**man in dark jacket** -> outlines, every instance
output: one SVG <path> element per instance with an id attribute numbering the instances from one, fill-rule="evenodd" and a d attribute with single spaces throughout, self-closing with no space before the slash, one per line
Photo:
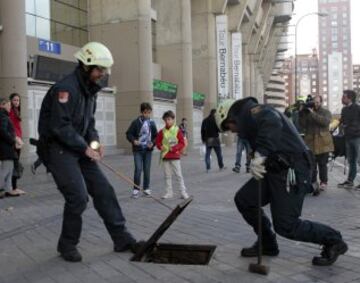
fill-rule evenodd
<path id="1" fill-rule="evenodd" d="M 17 157 L 17 154 L 15 150 L 16 139 L 15 130 L 13 126 L 9 117 L 9 113 L 11 108 L 11 105 L 9 100 L 5 98 L 0 98 L 0 198 L 3 198 L 5 196 L 19 196 L 12 189 L 12 177 L 14 165 L 14 161 Z"/>
<path id="2" fill-rule="evenodd" d="M 49 90 L 44 99 L 41 108 L 39 122 L 39 131 L 40 139 L 38 152 L 42 160 L 53 176 L 58 188 L 64 197 L 65 201 L 62 229 L 57 249 L 61 256 L 67 261 L 81 261 L 82 257 L 76 247 L 79 241 L 82 228 L 82 214 L 86 208 L 88 200 L 88 193 L 93 198 L 94 206 L 101 217 L 114 243 L 114 251 L 119 252 L 135 249 L 136 241 L 126 228 L 124 218 L 113 188 L 98 166 L 97 161 L 103 157 L 104 152 L 103 147 L 99 143 L 99 137 L 95 125 L 95 115 L 97 93 L 100 89 L 99 82 L 113 64 L 113 58 L 107 47 L 100 43 L 90 42 L 80 49 L 75 55 L 79 62 L 78 66 L 75 71 L 56 84 Z"/>
<path id="3" fill-rule="evenodd" d="M 360 143 L 360 106 L 356 102 L 356 93 L 351 90 L 344 90 L 342 98 L 342 102 L 344 106 L 341 112 L 341 117 L 340 121 L 342 128 L 343 126 L 346 148 L 346 155 L 348 160 L 349 166 L 349 171 L 347 180 L 342 183 L 338 184 L 338 187 L 348 189 L 353 188 L 355 179 L 357 172 L 357 162 L 359 157 Z M 359 184 L 356 188 L 360 188 Z"/>
<path id="4" fill-rule="evenodd" d="M 237 208 L 249 225 L 258 233 L 258 209 L 261 209 L 262 222 L 263 255 L 277 256 L 279 252 L 275 234 L 272 230 L 270 221 L 262 209 L 258 207 L 258 195 L 260 189 L 262 196 L 262 206 L 270 204 L 275 232 L 284 237 L 297 241 L 316 243 L 323 246 L 321 256 L 313 258 L 312 264 L 324 266 L 333 264 L 339 256 L 347 251 L 347 246 L 343 240 L 340 233 L 328 226 L 314 222 L 300 219 L 304 196 L 308 192 L 311 179 L 310 164 L 306 146 L 292 123 L 281 113 L 268 105 L 259 105 L 255 98 L 249 97 L 238 101 L 228 100 L 219 105 L 216 115 L 216 120 L 220 129 L 240 133 L 249 141 L 255 155 L 250 166 L 250 171 L 253 176 L 236 194 L 235 201 Z M 245 257 L 257 256 L 258 250 L 258 241 L 251 247 L 242 249 L 241 255 Z"/>
<path id="5" fill-rule="evenodd" d="M 134 167 L 134 183 L 139 186 L 141 181 L 141 174 L 143 170 L 143 183 L 144 195 L 151 196 L 150 183 L 150 171 L 151 165 L 152 153 L 155 143 L 157 133 L 157 129 L 154 121 L 150 119 L 152 110 L 151 104 L 147 103 L 142 103 L 140 106 L 140 111 L 141 115 L 139 117 L 132 121 L 126 133 L 127 140 L 132 144 L 132 148 L 133 152 L 135 169 Z M 138 188 L 134 186 L 132 196 L 133 198 L 137 198 L 140 196 L 140 192 Z"/>
<path id="6" fill-rule="evenodd" d="M 201 130 L 201 138 L 206 147 L 205 160 L 206 167 L 207 173 L 211 168 L 211 161 L 210 159 L 211 151 L 213 148 L 217 156 L 218 164 L 220 170 L 224 169 L 224 166 L 219 133 L 220 132 L 218 127 L 216 124 L 215 117 L 216 109 L 211 109 L 209 116 L 202 121 Z"/>

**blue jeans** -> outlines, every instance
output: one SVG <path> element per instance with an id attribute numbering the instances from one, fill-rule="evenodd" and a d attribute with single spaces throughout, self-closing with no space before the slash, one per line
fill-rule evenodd
<path id="1" fill-rule="evenodd" d="M 238 138 L 237 143 L 236 161 L 235 164 L 236 167 L 241 167 L 241 159 L 243 150 L 245 149 L 246 155 L 246 167 L 249 167 L 250 163 L 250 145 L 248 141 L 246 139 Z"/>
<path id="2" fill-rule="evenodd" d="M 348 180 L 349 181 L 353 182 L 356 176 L 357 172 L 357 163 L 359 155 L 360 139 L 360 137 L 354 137 L 356 138 L 351 138 L 346 140 L 346 152 L 348 160 L 349 165 L 349 169 Z"/>
<path id="3" fill-rule="evenodd" d="M 211 166 L 211 159 L 210 161 L 211 149 L 213 148 L 216 154 L 218 162 L 218 165 L 220 169 L 224 167 L 221 146 L 206 146 L 205 161 L 206 165 L 206 169 L 209 170 L 210 170 Z"/>
<path id="4" fill-rule="evenodd" d="M 141 174 L 143 170 L 143 188 L 144 190 L 149 189 L 150 179 L 150 169 L 151 165 L 152 151 L 148 151 L 144 150 L 142 151 L 137 151 L 133 152 L 134 158 L 135 169 L 134 172 L 134 183 L 139 186 L 140 186 L 141 180 Z M 138 189 L 135 186 L 134 189 Z"/>

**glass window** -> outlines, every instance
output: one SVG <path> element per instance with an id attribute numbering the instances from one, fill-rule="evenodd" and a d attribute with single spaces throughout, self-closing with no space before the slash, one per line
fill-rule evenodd
<path id="1" fill-rule="evenodd" d="M 41 38 L 58 41 L 72 45 L 79 46 L 83 45 L 88 41 L 87 0 L 26 0 L 26 21 L 27 35 L 34 36 Z"/>
<path id="2" fill-rule="evenodd" d="M 36 36 L 36 17 L 28 14 L 26 14 L 26 34 L 30 36 Z"/>
<path id="3" fill-rule="evenodd" d="M 35 14 L 35 0 L 26 0 L 25 5 L 25 9 L 26 13 Z"/>
<path id="4" fill-rule="evenodd" d="M 45 19 L 50 19 L 50 0 L 36 0 L 35 5 L 35 12 L 37 16 L 47 18 Z"/>
<path id="5" fill-rule="evenodd" d="M 36 17 L 36 36 L 39 38 L 50 40 L 50 22 L 49 20 L 38 17 Z"/>

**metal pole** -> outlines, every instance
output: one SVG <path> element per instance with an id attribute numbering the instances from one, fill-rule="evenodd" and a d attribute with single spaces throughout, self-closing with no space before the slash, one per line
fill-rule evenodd
<path id="1" fill-rule="evenodd" d="M 302 19 L 303 19 L 308 16 L 312 15 L 316 15 L 320 17 L 324 17 L 328 16 L 328 14 L 319 12 L 312 12 L 307 14 L 306 14 L 299 18 L 295 25 L 295 73 L 294 83 L 295 85 L 295 102 L 297 101 L 298 93 L 297 89 L 298 79 L 297 80 L 298 73 L 297 68 L 298 70 L 297 62 L 298 64 L 297 51 L 297 32 L 298 26 Z M 299 89 L 300 91 L 300 87 L 299 85 Z"/>

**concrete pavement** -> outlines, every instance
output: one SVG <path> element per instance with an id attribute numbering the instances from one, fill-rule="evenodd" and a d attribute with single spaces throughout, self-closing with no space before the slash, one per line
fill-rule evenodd
<path id="1" fill-rule="evenodd" d="M 36 176 L 32 176 L 28 167 L 20 183 L 23 189 L 28 192 L 24 197 L 0 199 L 0 283 L 42 282 L 132 282 L 197 282 L 282 282 L 286 283 L 297 282 L 360 282 L 360 216 L 360 192 L 337 189 L 335 185 L 344 179 L 343 168 L 336 164 L 329 174 L 330 180 L 329 189 L 318 197 L 308 196 L 304 201 L 303 218 L 327 223 L 340 230 L 349 246 L 349 252 L 330 267 L 313 267 L 310 260 L 321 251 L 318 245 L 289 241 L 279 236 L 280 255 L 275 258 L 265 257 L 264 263 L 272 267 L 269 276 L 250 274 L 247 270 L 249 263 L 256 260 L 240 258 L 239 253 L 241 248 L 253 243 L 256 237 L 237 211 L 233 201 L 234 194 L 250 176 L 244 173 L 236 174 L 231 171 L 234 161 L 234 148 L 225 150 L 225 163 L 228 169 L 220 172 L 213 157 L 212 162 L 213 168 L 208 174 L 198 151 L 191 151 L 182 161 L 183 172 L 189 193 L 194 196 L 194 200 L 162 238 L 160 242 L 170 242 L 184 244 L 209 244 L 218 245 L 209 266 L 171 265 L 129 262 L 130 253 L 119 254 L 112 252 L 112 242 L 90 201 L 83 218 L 84 222 L 82 236 L 79 247 L 84 259 L 82 263 L 68 263 L 59 258 L 56 252 L 56 245 L 61 225 L 63 200 L 50 176 L 41 171 Z M 131 191 L 128 185 L 104 169 L 115 188 L 120 203 L 127 220 L 128 229 L 139 239 L 147 239 L 170 212 L 149 198 L 129 199 Z M 164 192 L 163 170 L 159 168 L 158 153 L 153 156 L 151 188 L 155 196 L 161 196 Z M 113 155 L 105 158 L 106 162 L 132 177 L 133 163 L 132 156 Z M 174 207 L 181 199 L 177 198 L 166 202 Z"/>

